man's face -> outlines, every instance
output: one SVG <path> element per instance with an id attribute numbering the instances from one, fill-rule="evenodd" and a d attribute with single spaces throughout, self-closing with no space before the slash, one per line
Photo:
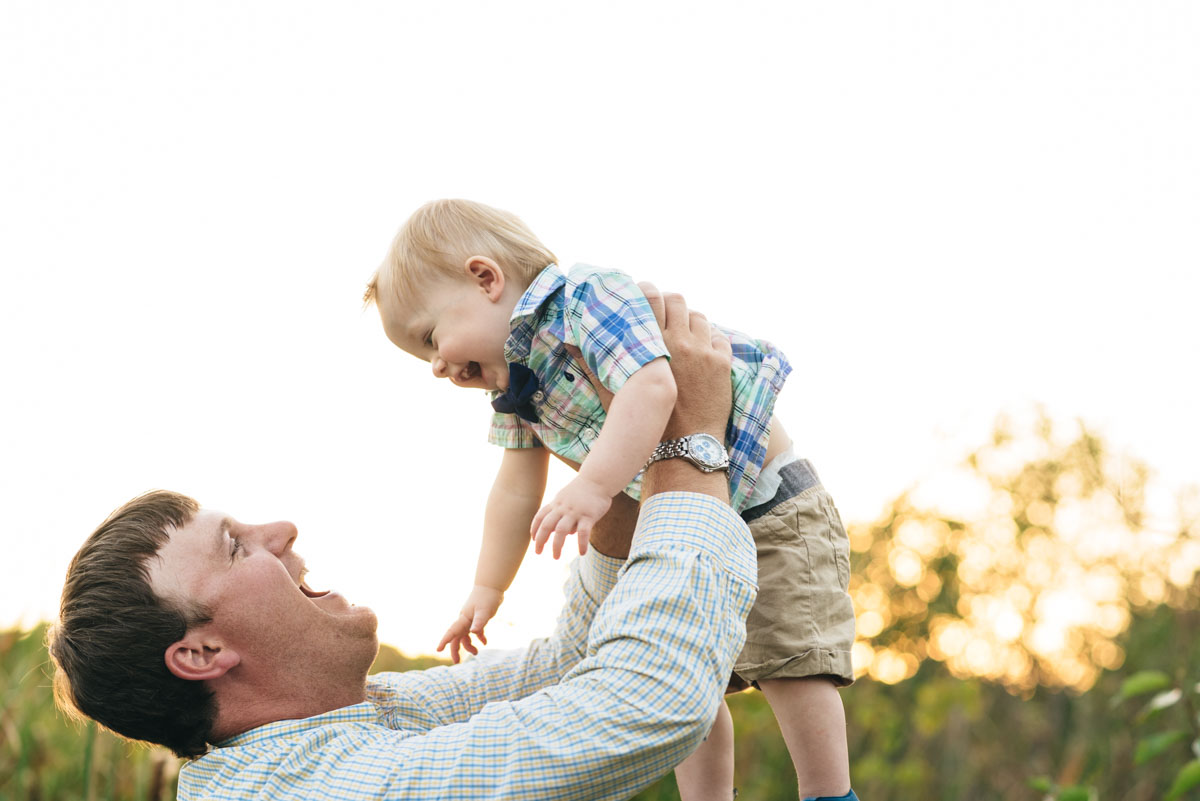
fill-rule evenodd
<path id="1" fill-rule="evenodd" d="M 214 619 L 204 627 L 224 647 L 236 652 L 241 660 L 235 669 L 266 683 L 307 681 L 315 691 L 349 681 L 361 682 L 377 651 L 376 616 L 370 608 L 351 605 L 341 594 L 312 592 L 303 582 L 304 562 L 293 549 L 298 529 L 286 521 L 256 525 L 243 524 L 218 511 L 201 509 L 188 525 L 168 531 L 169 539 L 148 564 L 152 588 L 158 596 L 205 607 Z"/>

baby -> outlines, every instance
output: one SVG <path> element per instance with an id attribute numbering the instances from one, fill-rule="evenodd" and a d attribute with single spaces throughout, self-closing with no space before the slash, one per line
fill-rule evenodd
<path id="1" fill-rule="evenodd" d="M 773 345 L 724 328 L 733 348 L 733 408 L 724 444 L 704 434 L 658 443 L 676 397 L 662 336 L 643 294 L 625 274 L 578 265 L 564 275 L 555 257 L 515 215 L 471 201 L 445 200 L 424 205 L 403 225 L 367 289 L 365 300 L 377 304 L 387 338 L 399 348 L 431 364 L 434 375 L 463 387 L 490 390 L 494 412 L 489 440 L 506 449 L 487 504 L 474 585 L 458 617 L 438 644 L 458 663 L 460 647 L 474 655 L 473 635 L 486 644 L 484 631 L 519 568 L 531 537 L 539 554 L 549 541 L 556 559 L 568 534 L 576 533 L 580 553 L 585 553 L 589 532 L 621 491 L 640 500 L 640 472 L 650 460 L 683 456 L 703 470 L 728 470 L 731 503 L 749 524 L 759 551 L 759 596 L 747 622 L 747 639 L 730 687 L 759 686 L 772 706 L 795 764 L 802 795 L 849 798 L 844 712 L 836 688 L 854 681 L 850 658 L 854 620 L 848 592 L 848 542 L 837 511 L 808 461 L 794 457 L 789 438 L 771 410 L 792 366 Z M 732 797 L 732 726 L 723 704 L 710 737 L 675 771 L 683 800 Z M 550 502 L 542 506 L 550 452 L 577 467 L 579 473 Z M 607 413 L 600 400 L 611 392 Z"/>

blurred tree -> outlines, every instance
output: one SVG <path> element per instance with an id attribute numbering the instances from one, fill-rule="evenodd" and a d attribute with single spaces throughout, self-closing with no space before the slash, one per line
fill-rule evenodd
<path id="1" fill-rule="evenodd" d="M 1147 524 L 1148 467 L 1138 460 L 1110 454 L 1099 437 L 1080 424 L 1063 427 L 1039 412 L 1022 427 L 1005 417 L 997 422 L 990 442 L 969 455 L 961 467 L 933 488 L 925 487 L 900 495 L 874 524 L 851 527 L 853 595 L 859 620 L 855 665 L 874 679 L 891 683 L 913 676 L 927 657 L 944 662 L 954 676 L 988 678 L 1027 696 L 1037 687 L 1087 690 L 1102 670 L 1120 667 L 1125 655 L 1115 639 L 1129 624 L 1131 608 L 1164 603 L 1185 604 L 1200 557 L 1193 497 L 1181 496 L 1181 524 L 1172 531 L 1153 531 Z M 916 495 L 929 496 L 936 506 L 917 505 Z M 953 516 L 939 510 L 946 504 L 963 510 Z"/>

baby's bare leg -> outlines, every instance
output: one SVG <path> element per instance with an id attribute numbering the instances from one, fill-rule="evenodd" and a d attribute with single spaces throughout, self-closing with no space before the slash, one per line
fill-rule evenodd
<path id="1" fill-rule="evenodd" d="M 800 798 L 844 795 L 850 788 L 845 713 L 839 693 L 833 682 L 823 676 L 803 678 L 785 678 L 761 681 L 760 686 L 779 724 L 797 773 Z"/>
<path id="2" fill-rule="evenodd" d="M 726 703 L 722 700 L 716 720 L 708 736 L 692 754 L 674 769 L 681 801 L 731 801 L 733 796 L 734 746 L 732 721 Z"/>

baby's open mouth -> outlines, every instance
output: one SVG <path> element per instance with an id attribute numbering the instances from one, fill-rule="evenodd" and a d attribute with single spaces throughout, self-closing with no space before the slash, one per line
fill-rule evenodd
<path id="1" fill-rule="evenodd" d="M 480 365 L 476 362 L 469 362 L 460 373 L 458 377 L 459 382 L 464 383 L 472 380 L 478 377 L 481 373 Z"/>

